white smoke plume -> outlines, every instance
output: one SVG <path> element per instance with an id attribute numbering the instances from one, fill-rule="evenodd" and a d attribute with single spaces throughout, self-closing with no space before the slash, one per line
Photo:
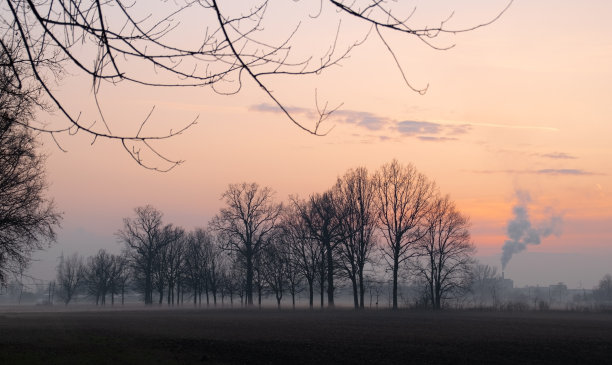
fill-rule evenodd
<path id="1" fill-rule="evenodd" d="M 528 206 L 531 201 L 531 197 L 527 191 L 517 190 L 516 193 L 517 203 L 513 208 L 514 217 L 508 223 L 507 230 L 508 240 L 506 240 L 502 248 L 502 255 L 501 259 L 503 271 L 514 254 L 518 253 L 526 249 L 527 245 L 536 245 L 540 244 L 541 240 L 551 235 L 559 236 L 561 233 L 562 217 L 553 213 L 545 220 L 533 225 L 530 220 Z"/>

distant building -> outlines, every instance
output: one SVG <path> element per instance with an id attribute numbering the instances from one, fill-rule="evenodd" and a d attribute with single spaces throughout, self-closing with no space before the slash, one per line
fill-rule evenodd
<path id="1" fill-rule="evenodd" d="M 563 303 L 567 302 L 569 293 L 567 287 L 564 283 L 559 282 L 558 284 L 550 285 L 549 288 L 549 301 L 551 304 L 556 303 Z"/>
<path id="2" fill-rule="evenodd" d="M 507 279 L 504 277 L 504 273 L 502 271 L 502 276 L 499 286 L 500 284 L 500 289 L 503 291 L 510 291 L 514 289 L 514 285 L 513 280 L 509 279 Z"/>

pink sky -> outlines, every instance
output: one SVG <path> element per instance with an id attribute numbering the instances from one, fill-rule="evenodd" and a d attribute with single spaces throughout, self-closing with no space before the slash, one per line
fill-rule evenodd
<path id="1" fill-rule="evenodd" d="M 103 88 L 99 98 L 114 130 L 133 130 L 153 105 L 157 108 L 149 127 L 152 132 L 175 129 L 199 115 L 199 123 L 183 135 L 157 145 L 168 157 L 187 160 L 171 173 L 156 173 L 139 168 L 115 142 L 100 140 L 90 147 L 91 139 L 82 135 L 58 138 L 68 153 L 62 153 L 47 139 L 50 192 L 65 215 L 57 246 L 37 255 L 32 271 L 35 276 L 52 275 L 58 254 L 77 250 L 89 256 L 100 248 L 121 250 L 113 235 L 136 206 L 152 204 L 165 213 L 166 221 L 189 228 L 205 225 L 221 206 L 219 197 L 229 183 L 252 181 L 275 188 L 279 202 L 291 194 L 305 195 L 329 188 L 337 177 L 350 167 L 365 166 L 372 171 L 394 158 L 412 164 L 435 181 L 471 218 L 473 239 L 484 262 L 498 265 L 516 188 L 531 192 L 534 219 L 545 217 L 547 207 L 564 216 L 563 234 L 550 237 L 513 258 L 505 273 L 520 285 L 564 281 L 572 287 L 591 287 L 607 272 L 611 272 L 612 202 L 612 151 L 609 140 L 612 130 L 612 69 L 612 24 L 605 17 L 612 13 L 612 4 L 599 0 L 580 1 L 516 1 L 501 19 L 485 28 L 441 40 L 457 46 L 447 51 L 435 51 L 410 38 L 389 38 L 411 83 L 417 87 L 429 84 L 429 90 L 423 97 L 406 88 L 393 61 L 380 42 L 373 37 L 340 66 L 317 77 L 271 80 L 273 91 L 287 105 L 305 111 L 295 115 L 308 122 L 308 111 L 314 109 L 314 88 L 321 100 L 344 105 L 326 126 L 334 128 L 327 137 L 311 137 L 291 124 L 284 116 L 270 109 L 271 101 L 251 82 L 246 82 L 241 93 L 230 97 L 217 95 L 209 89 L 152 89 L 127 85 Z M 487 20 L 504 6 L 504 1 L 441 2 L 445 8 L 422 9 L 424 14 L 432 17 L 456 9 L 457 26 Z M 60 93 L 82 108 L 85 117 L 95 115 L 91 95 L 87 93 L 89 80 L 67 78 L 57 87 Z"/>

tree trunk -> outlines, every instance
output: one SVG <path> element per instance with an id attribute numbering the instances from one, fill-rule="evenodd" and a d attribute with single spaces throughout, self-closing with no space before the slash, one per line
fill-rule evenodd
<path id="1" fill-rule="evenodd" d="M 260 310 L 262 307 L 262 288 L 261 284 L 258 284 L 258 306 Z"/>
<path id="2" fill-rule="evenodd" d="M 441 287 L 439 282 L 436 282 L 435 295 L 435 307 L 433 307 L 437 310 L 441 309 Z"/>
<path id="3" fill-rule="evenodd" d="M 397 252 L 394 252 L 393 265 L 393 290 L 392 295 L 393 307 L 392 307 L 395 311 L 398 307 L 398 302 L 397 298 L 398 292 L 398 280 L 399 258 L 399 252 L 395 251 Z"/>
<path id="4" fill-rule="evenodd" d="M 320 307 L 323 308 L 324 306 L 325 285 L 325 280 L 323 276 L 322 275 L 322 279 L 320 281 Z"/>
<path id="5" fill-rule="evenodd" d="M 309 291 L 309 308 L 312 309 L 313 309 L 314 299 L 314 284 L 312 279 L 310 279 L 309 281 L 308 279 Z"/>
<path id="6" fill-rule="evenodd" d="M 353 290 L 354 308 L 356 309 L 360 308 L 359 307 L 358 293 L 357 280 L 354 274 L 353 273 L 350 277 L 352 285 Z"/>
<path id="7" fill-rule="evenodd" d="M 145 276 L 145 305 L 149 305 L 153 303 L 153 298 L 152 271 L 152 265 L 149 261 L 147 264 Z"/>
<path id="8" fill-rule="evenodd" d="M 333 308 L 334 306 L 334 268 L 333 255 L 332 251 L 331 242 L 326 242 L 327 254 L 327 281 L 328 307 Z"/>
<path id="9" fill-rule="evenodd" d="M 363 273 L 363 268 L 362 266 L 359 270 L 359 281 L 360 301 L 360 308 L 362 309 L 366 308 L 364 306 L 364 301 L 365 291 Z"/>
<path id="10" fill-rule="evenodd" d="M 252 259 L 253 259 L 252 251 L 250 245 L 247 245 L 246 260 L 246 288 L 247 306 L 252 306 L 253 304 L 253 265 Z"/>

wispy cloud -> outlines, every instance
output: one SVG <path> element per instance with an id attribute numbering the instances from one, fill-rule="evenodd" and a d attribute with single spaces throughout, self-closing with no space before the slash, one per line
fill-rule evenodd
<path id="1" fill-rule="evenodd" d="M 561 175 L 578 176 L 582 176 L 605 175 L 601 173 L 588 171 L 580 169 L 538 169 L 534 170 L 473 170 L 472 172 L 476 173 L 487 174 L 524 174 L 547 175 Z"/>
<path id="2" fill-rule="evenodd" d="M 415 136 L 421 134 L 436 134 L 440 133 L 442 128 L 440 124 L 430 122 L 414 121 L 403 121 L 398 123 L 397 124 L 397 130 L 402 134 L 408 136 Z"/>
<path id="3" fill-rule="evenodd" d="M 449 134 L 453 135 L 457 135 L 466 134 L 470 131 L 471 131 L 473 127 L 469 124 L 462 124 L 458 125 L 446 125 L 446 126 L 449 130 Z"/>
<path id="4" fill-rule="evenodd" d="M 257 104 L 249 107 L 249 110 L 254 111 L 267 112 L 278 113 L 282 113 L 282 110 L 276 105 L 265 103 Z M 286 106 L 285 108 L 289 113 L 298 114 L 304 114 L 308 116 L 315 114 L 310 110 L 305 108 L 297 107 Z"/>
<path id="5" fill-rule="evenodd" d="M 577 157 L 563 152 L 552 152 L 554 153 L 536 154 L 536 156 L 553 159 L 577 159 Z"/>
<path id="6" fill-rule="evenodd" d="M 388 126 L 391 122 L 391 120 L 387 118 L 381 117 L 369 112 L 346 110 L 338 110 L 332 114 L 332 120 L 342 123 L 356 125 L 364 128 L 371 131 L 378 131 L 383 129 Z"/>
<path id="7" fill-rule="evenodd" d="M 599 175 L 601 174 L 587 171 L 580 169 L 541 169 L 536 171 L 538 174 L 553 175 Z"/>
<path id="8" fill-rule="evenodd" d="M 465 123 L 421 121 L 408 120 L 398 121 L 369 112 L 363 111 L 340 109 L 331 114 L 328 122 L 352 125 L 362 128 L 370 132 L 384 133 L 386 137 L 380 140 L 391 139 L 395 136 L 415 138 L 422 141 L 435 142 L 445 142 L 458 140 L 458 136 L 467 134 L 475 127 L 487 127 L 517 129 L 527 129 L 551 131 L 557 131 L 558 129 L 550 127 L 523 125 L 509 125 L 490 123 Z M 285 108 L 289 113 L 302 115 L 308 118 L 319 118 L 314 110 L 298 107 L 289 106 Z M 264 103 L 251 106 L 250 110 L 263 112 L 282 113 L 281 109 L 271 104 Z M 561 153 L 552 153 L 542 156 L 547 158 L 570 159 L 574 157 Z"/>
<path id="9" fill-rule="evenodd" d="M 543 126 L 527 125 L 511 125 L 507 124 L 487 123 L 470 123 L 470 125 L 475 126 L 479 126 L 495 128 L 516 129 L 528 129 L 532 130 L 551 131 L 559 131 L 559 129 L 554 127 Z"/>
<path id="10" fill-rule="evenodd" d="M 447 137 L 424 136 L 417 136 L 416 138 L 422 141 L 433 142 L 442 142 L 453 141 L 457 140 L 457 138 Z"/>
<path id="11" fill-rule="evenodd" d="M 335 110 L 330 117 L 330 121 L 337 123 L 349 124 L 358 126 L 366 129 L 370 131 L 378 131 L 387 127 L 391 122 L 391 120 L 387 118 L 378 116 L 369 112 L 349 110 Z M 282 113 L 281 109 L 275 105 L 264 103 L 250 106 L 249 110 L 263 112 Z M 305 116 L 308 118 L 315 118 L 316 113 L 312 110 L 299 107 L 284 107 L 290 114 L 300 114 Z"/>
<path id="12" fill-rule="evenodd" d="M 440 142 L 454 141 L 459 139 L 457 138 L 448 136 L 455 136 L 468 133 L 472 126 L 465 124 L 460 125 L 448 124 L 444 124 L 425 121 L 402 121 L 396 124 L 396 129 L 401 135 L 415 137 L 421 141 Z"/>

